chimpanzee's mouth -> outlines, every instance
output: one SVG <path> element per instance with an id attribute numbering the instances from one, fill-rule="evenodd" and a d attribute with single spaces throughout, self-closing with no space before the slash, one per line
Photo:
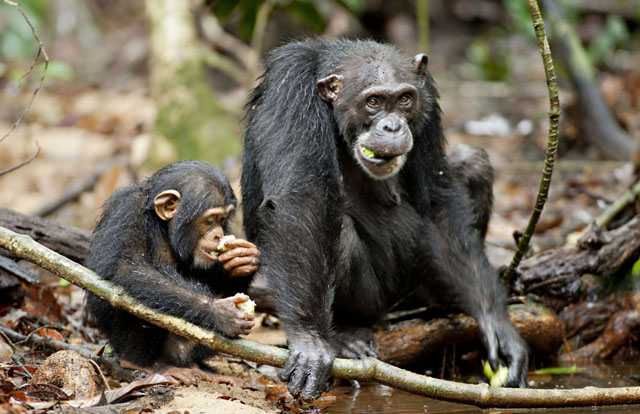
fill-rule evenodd
<path id="1" fill-rule="evenodd" d="M 206 249 L 200 249 L 203 255 L 207 258 L 212 261 L 217 261 L 217 256 L 218 258 L 219 253 L 217 250 L 209 251 L 204 250 Z"/>
<path id="2" fill-rule="evenodd" d="M 361 159 L 367 162 L 378 164 L 383 164 L 393 160 L 396 156 L 389 156 L 377 154 L 373 151 L 359 144 L 358 149 L 358 153 Z"/>

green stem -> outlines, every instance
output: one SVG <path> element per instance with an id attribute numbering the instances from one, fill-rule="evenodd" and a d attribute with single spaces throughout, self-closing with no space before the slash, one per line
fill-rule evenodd
<path id="1" fill-rule="evenodd" d="M 517 250 L 509 266 L 502 276 L 503 282 L 509 286 L 514 276 L 516 269 L 526 251 L 545 203 L 547 199 L 554 165 L 557 156 L 558 144 L 558 128 L 560 113 L 560 106 L 553 62 L 541 14 L 536 0 L 527 0 L 540 51 L 544 66 L 547 82 L 550 105 L 549 116 L 549 131 L 546 157 L 535 205 L 524 233 L 519 241 Z"/>
<path id="2" fill-rule="evenodd" d="M 430 38 L 429 15 L 429 0 L 416 0 L 416 11 L 418 31 L 418 40 L 420 51 L 424 53 L 428 53 L 429 49 Z"/>

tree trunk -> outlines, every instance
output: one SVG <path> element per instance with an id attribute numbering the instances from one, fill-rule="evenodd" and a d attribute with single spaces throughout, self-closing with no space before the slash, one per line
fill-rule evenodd
<path id="1" fill-rule="evenodd" d="M 150 162 L 153 168 L 178 159 L 198 159 L 220 164 L 227 156 L 240 153 L 241 143 L 239 138 L 238 119 L 221 113 L 214 100 L 211 89 L 205 79 L 205 66 L 195 28 L 191 2 L 182 0 L 146 0 L 146 9 L 150 24 L 151 53 L 150 62 L 151 94 L 159 107 L 155 123 L 156 140 Z M 163 151 L 162 142 L 168 142 L 173 151 Z"/>

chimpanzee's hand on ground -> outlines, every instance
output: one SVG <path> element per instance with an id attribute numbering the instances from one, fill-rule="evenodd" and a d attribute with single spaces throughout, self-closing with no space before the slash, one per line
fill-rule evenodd
<path id="1" fill-rule="evenodd" d="M 243 239 L 234 239 L 227 241 L 224 245 L 226 250 L 218 256 L 218 260 L 228 272 L 229 271 L 232 277 L 241 277 L 251 275 L 258 269 L 259 263 L 260 252 L 254 244 Z"/>
<path id="2" fill-rule="evenodd" d="M 212 304 L 213 319 L 215 324 L 214 327 L 228 337 L 234 338 L 242 334 L 248 334 L 254 325 L 254 314 L 243 311 L 237 308 L 237 304 L 245 302 L 249 300 L 249 296 L 242 294 L 238 294 L 231 297 L 220 299 L 215 299 Z"/>
<path id="3" fill-rule="evenodd" d="M 369 327 L 359 327 L 349 326 L 347 327 L 341 327 L 337 328 L 338 355 L 345 358 L 358 359 L 369 357 L 378 357 L 377 350 L 374 343 L 373 329 Z"/>
<path id="4" fill-rule="evenodd" d="M 289 392 L 295 397 L 299 397 L 303 400 L 309 402 L 319 397 L 328 387 L 328 382 L 332 369 L 335 352 L 327 341 L 306 335 L 305 336 L 296 338 L 289 338 L 289 356 L 286 364 L 280 374 L 280 379 L 287 382 Z"/>
<path id="5" fill-rule="evenodd" d="M 486 347 L 488 354 L 488 360 L 492 370 L 496 371 L 499 366 L 499 359 L 501 356 L 508 365 L 509 372 L 507 380 L 504 386 L 509 387 L 518 387 L 522 388 L 526 387 L 526 378 L 528 366 L 528 350 L 526 344 L 517 331 L 506 316 L 502 317 L 494 317 L 488 317 L 483 321 L 478 321 L 480 330 L 480 338 Z"/>

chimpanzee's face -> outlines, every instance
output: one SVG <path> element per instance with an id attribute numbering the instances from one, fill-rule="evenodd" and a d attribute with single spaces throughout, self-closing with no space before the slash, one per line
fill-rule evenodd
<path id="1" fill-rule="evenodd" d="M 196 218 L 193 224 L 196 234 L 198 234 L 198 239 L 193 249 L 192 256 L 193 256 L 192 267 L 196 268 L 205 269 L 213 265 L 217 260 L 219 243 L 224 233 L 224 225 L 229 215 L 234 209 L 233 205 L 222 206 L 209 208 Z"/>
<path id="2" fill-rule="evenodd" d="M 413 135 L 410 127 L 418 113 L 419 89 L 425 72 L 426 56 L 420 54 L 414 58 L 413 67 L 407 62 L 392 67 L 386 62 L 373 59 L 356 59 L 351 63 L 346 65 L 340 75 L 334 74 L 320 80 L 317 84 L 318 92 L 321 98 L 333 103 L 335 117 L 342 135 L 347 142 L 354 158 L 367 174 L 376 179 L 383 179 L 393 176 L 402 168 L 413 145 Z"/>
<path id="3" fill-rule="evenodd" d="M 154 203 L 157 216 L 162 220 L 168 222 L 169 245 L 181 261 L 195 269 L 207 269 L 214 265 L 217 260 L 219 243 L 224 234 L 225 223 L 234 210 L 233 204 L 229 204 L 222 193 L 212 190 L 206 196 L 193 192 L 183 197 L 175 188 L 164 191 L 155 197 Z"/>

